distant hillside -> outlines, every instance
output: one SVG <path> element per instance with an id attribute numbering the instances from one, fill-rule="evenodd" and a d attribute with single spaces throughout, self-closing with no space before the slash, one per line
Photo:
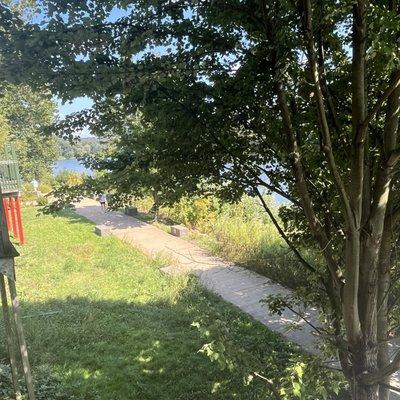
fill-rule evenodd
<path id="1" fill-rule="evenodd" d="M 60 155 L 60 159 L 67 159 L 78 158 L 88 154 L 92 155 L 96 154 L 104 148 L 104 144 L 99 141 L 99 139 L 90 137 L 88 138 L 82 138 L 76 143 L 71 144 L 68 140 L 63 139 L 59 138 L 58 141 L 59 151 Z"/>

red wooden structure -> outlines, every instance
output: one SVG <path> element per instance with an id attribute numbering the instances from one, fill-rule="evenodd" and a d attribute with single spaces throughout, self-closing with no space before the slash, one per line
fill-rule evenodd
<path id="1" fill-rule="evenodd" d="M 14 195 L 9 196 L 5 194 L 3 198 L 3 202 L 4 210 L 6 218 L 7 226 L 9 233 L 18 241 L 20 245 L 25 245 L 25 237 L 23 225 L 22 221 L 21 206 L 20 198 L 19 193 Z"/>
<path id="2" fill-rule="evenodd" d="M 3 206 L 6 219 L 7 228 L 10 234 L 22 245 L 25 243 L 25 238 L 22 220 L 20 196 L 21 184 L 18 163 L 14 147 L 11 145 L 6 145 L 3 152 L 0 156 L 0 187 L 2 195 Z"/>
<path id="3" fill-rule="evenodd" d="M 15 266 L 15 259 L 19 254 L 10 240 L 10 233 L 23 245 L 25 241 L 21 215 L 20 198 L 21 182 L 15 150 L 12 145 L 6 145 L 3 154 L 0 153 L 0 293 L 1 305 L 4 322 L 5 343 L 8 348 L 11 374 L 15 398 L 21 398 L 20 383 L 21 372 L 23 373 L 28 399 L 36 400 L 27 347 L 22 323 L 18 295 L 17 297 Z"/>

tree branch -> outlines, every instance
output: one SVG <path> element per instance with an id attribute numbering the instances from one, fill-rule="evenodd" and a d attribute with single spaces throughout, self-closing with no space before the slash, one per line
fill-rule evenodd
<path id="1" fill-rule="evenodd" d="M 333 152 L 330 131 L 327 119 L 321 86 L 318 66 L 315 47 L 312 20 L 311 0 L 302 0 L 300 3 L 300 12 L 302 16 L 304 35 L 306 40 L 307 46 L 310 70 L 313 80 L 315 91 L 315 97 L 319 124 L 322 135 L 323 141 L 322 149 L 325 154 L 328 161 L 329 168 L 334 180 L 336 186 L 339 192 L 344 207 L 347 224 L 350 229 L 355 229 L 352 209 L 346 189 L 337 166 Z"/>
<path id="2" fill-rule="evenodd" d="M 273 394 L 275 399 L 276 400 L 283 400 L 283 399 L 279 392 L 276 388 L 272 380 L 269 379 L 263 376 L 256 372 L 254 372 L 254 375 L 258 377 L 264 381 Z"/>
<path id="3" fill-rule="evenodd" d="M 289 150 L 292 156 L 292 166 L 295 177 L 296 184 L 301 200 L 305 215 L 309 224 L 312 233 L 320 247 L 326 261 L 329 270 L 336 287 L 338 289 L 341 285 L 341 278 L 337 264 L 331 252 L 330 242 L 326 236 L 315 213 L 305 179 L 301 158 L 300 150 L 298 146 L 297 139 L 293 129 L 290 113 L 287 105 L 286 96 L 282 82 L 278 82 L 277 87 L 278 101 L 281 111 L 284 127 L 287 134 L 289 144 L 291 148 Z"/>
<path id="4" fill-rule="evenodd" d="M 397 71 L 394 76 L 386 90 L 385 90 L 377 101 L 364 120 L 361 125 L 361 129 L 366 129 L 384 103 L 392 93 L 400 84 L 400 71 Z"/>
<path id="5" fill-rule="evenodd" d="M 300 253 L 287 236 L 283 230 L 280 226 L 278 222 L 268 206 L 265 201 L 258 189 L 256 187 L 256 191 L 257 195 L 261 202 L 265 210 L 273 223 L 275 227 L 278 231 L 280 235 L 284 240 L 303 265 L 307 268 L 306 269 L 313 273 L 317 273 L 317 270 L 310 264 L 304 259 Z"/>

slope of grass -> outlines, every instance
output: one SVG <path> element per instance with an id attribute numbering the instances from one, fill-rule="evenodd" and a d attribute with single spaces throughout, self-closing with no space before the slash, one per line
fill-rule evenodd
<path id="1" fill-rule="evenodd" d="M 232 399 L 270 399 L 271 393 L 262 380 L 251 378 L 251 373 L 257 371 L 272 379 L 278 388 L 286 386 L 289 394 L 299 379 L 303 381 L 304 399 L 315 399 L 315 387 L 325 387 L 326 372 L 304 367 L 308 360 L 289 344 L 237 310 L 199 287 L 194 279 L 185 277 L 175 278 L 162 275 L 159 270 L 160 262 L 150 260 L 131 247 L 114 238 L 101 238 L 94 235 L 92 224 L 72 213 L 65 213 L 56 217 L 36 216 L 37 210 L 28 208 L 24 210 L 27 239 L 17 263 L 17 283 L 24 316 L 23 320 L 39 399 L 125 400 Z M 10 399 L 7 367 L 0 367 L 0 399 Z M 0 357 L 4 366 L 7 358 L 4 339 L 0 347 Z M 302 378 L 298 373 L 299 364 L 306 372 Z M 2 325 L 0 335 L 4 335 Z"/>

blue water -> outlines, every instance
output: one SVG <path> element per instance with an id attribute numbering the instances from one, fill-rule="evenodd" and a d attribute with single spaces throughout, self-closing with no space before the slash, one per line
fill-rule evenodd
<path id="1" fill-rule="evenodd" d="M 52 171 L 53 175 L 57 175 L 60 171 L 68 170 L 81 173 L 83 172 L 89 175 L 93 174 L 92 170 L 89 169 L 84 166 L 76 159 L 63 159 L 65 160 L 60 160 L 56 162 L 53 166 Z"/>
<path id="2" fill-rule="evenodd" d="M 53 167 L 52 172 L 54 176 L 60 172 L 64 170 L 69 170 L 81 173 L 83 172 L 89 175 L 93 174 L 92 170 L 87 168 L 80 163 L 77 159 L 63 159 L 65 160 L 60 160 L 55 163 Z M 285 204 L 283 203 L 288 203 L 288 200 L 274 193 L 273 196 L 278 205 Z"/>

